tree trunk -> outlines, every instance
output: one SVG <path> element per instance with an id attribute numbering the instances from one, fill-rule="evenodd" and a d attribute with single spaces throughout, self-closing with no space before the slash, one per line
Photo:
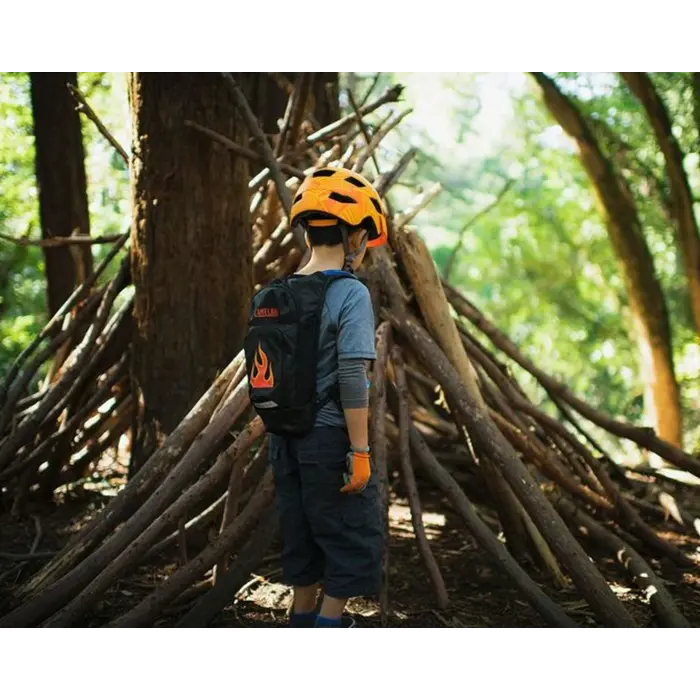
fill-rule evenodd
<path id="1" fill-rule="evenodd" d="M 692 82 L 693 104 L 693 112 L 697 133 L 697 138 L 696 143 L 698 154 L 700 154 L 700 71 L 691 73 Z"/>
<path id="2" fill-rule="evenodd" d="M 298 83 L 301 73 L 255 73 L 249 101 L 252 109 L 259 119 L 264 132 L 269 135 L 279 133 L 278 121 L 284 117 L 293 86 Z M 340 118 L 338 72 L 333 73 L 316 73 L 306 74 L 312 78 L 310 111 L 320 125 L 326 125 Z"/>
<path id="3" fill-rule="evenodd" d="M 248 162 L 201 134 L 185 126 L 185 119 L 196 121 L 245 144 L 247 137 L 246 129 L 219 73 L 134 73 L 129 75 L 129 92 L 132 110 L 134 148 L 131 165 L 133 176 L 132 272 L 135 288 L 135 331 L 133 357 L 133 384 L 139 404 L 138 430 L 134 447 L 134 467 L 138 467 L 174 428 L 243 344 L 253 283 L 251 231 L 248 214 Z"/>
<path id="4" fill-rule="evenodd" d="M 80 117 L 76 109 L 68 85 L 77 86 L 77 73 L 31 73 L 31 96 L 34 122 L 36 177 L 39 194 L 39 206 L 43 239 L 89 234 L 89 220 L 86 179 Z M 47 289 L 48 316 L 52 318 L 76 288 L 84 282 L 92 272 L 92 256 L 90 244 L 43 248 Z M 68 457 L 71 436 L 67 435 L 55 445 L 49 458 L 49 466 L 42 478 L 42 492 L 45 496 L 53 491 L 52 487 Z M 69 337 L 54 357 L 45 379 L 46 387 L 53 381 L 77 340 Z M 36 469 L 28 469 L 13 504 L 13 510 L 17 512 L 22 509 L 36 473 Z M 79 393 L 69 406 L 60 421 L 66 422 L 81 406 L 82 398 Z"/>
<path id="5" fill-rule="evenodd" d="M 664 103 L 647 74 L 642 72 L 621 73 L 631 90 L 643 105 L 665 160 L 671 189 L 671 212 L 675 221 L 678 244 L 687 277 L 691 307 L 696 330 L 700 333 L 700 235 L 693 209 L 693 196 L 683 164 L 684 156 L 672 129 L 671 119 Z"/>
<path id="6" fill-rule="evenodd" d="M 273 74 L 260 72 L 251 74 L 252 83 L 249 98 L 250 106 L 258 117 L 263 130 L 267 135 L 273 135 L 279 132 L 278 120 L 282 119 L 285 113 L 290 94 L 290 90 L 293 85 L 294 73 L 285 73 Z"/>
<path id="7" fill-rule="evenodd" d="M 320 125 L 330 124 L 340 118 L 339 95 L 339 80 L 338 73 L 327 72 L 325 73 L 313 73 L 313 79 L 312 97 L 313 101 L 312 110 L 314 116 Z"/>
<path id="8" fill-rule="evenodd" d="M 83 148 L 80 117 L 76 110 L 67 83 L 77 86 L 77 73 L 31 73 L 31 97 L 34 123 L 36 175 L 42 233 L 43 238 L 70 236 L 75 232 L 85 235 L 89 234 L 89 220 Z M 47 285 L 48 314 L 51 318 L 71 293 L 92 271 L 92 258 L 90 245 L 80 245 L 43 248 Z"/>
<path id="9" fill-rule="evenodd" d="M 652 257 L 645 240 L 635 204 L 624 182 L 619 179 L 611 164 L 604 156 L 586 121 L 568 98 L 560 92 L 554 81 L 541 73 L 531 73 L 540 88 L 546 106 L 567 134 L 576 141 L 582 162 L 591 179 L 601 215 L 606 225 L 625 283 L 636 333 L 642 371 L 646 387 L 645 400 L 647 411 L 659 436 L 676 446 L 680 446 L 682 441 L 682 422 L 678 387 L 675 379 L 669 319 L 663 293 L 656 275 Z"/>

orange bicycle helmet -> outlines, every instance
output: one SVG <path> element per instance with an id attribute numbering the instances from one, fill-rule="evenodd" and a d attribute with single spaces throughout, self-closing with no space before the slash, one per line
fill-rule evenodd
<path id="1" fill-rule="evenodd" d="M 312 225 L 332 225 L 337 220 L 349 226 L 365 228 L 368 232 L 367 247 L 374 247 L 387 244 L 387 223 L 384 208 L 378 193 L 366 178 L 359 174 L 344 168 L 323 167 L 315 171 L 304 180 L 295 197 L 291 211 L 291 222 L 292 226 L 302 222 Z"/>

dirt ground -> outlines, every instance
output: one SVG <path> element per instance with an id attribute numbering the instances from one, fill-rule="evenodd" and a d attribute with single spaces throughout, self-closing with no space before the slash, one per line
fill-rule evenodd
<path id="1" fill-rule="evenodd" d="M 416 546 L 407 505 L 400 497 L 393 500 L 390 515 L 390 612 L 388 624 L 393 627 L 541 627 L 543 621 L 478 546 L 456 515 L 438 494 L 423 488 L 424 525 L 450 594 L 451 606 L 447 611 L 437 611 L 427 575 Z M 1 556 L 6 553 L 22 555 L 34 548 L 35 555 L 58 550 L 76 530 L 114 495 L 119 479 L 103 480 L 99 487 L 88 484 L 64 495 L 60 503 L 44 507 L 21 519 L 12 518 L 7 512 L 0 514 L 0 614 L 13 607 L 13 590 L 46 560 L 17 561 Z M 260 567 L 213 624 L 220 627 L 286 627 L 286 611 L 291 598 L 290 590 L 279 581 L 282 573 L 277 541 Z M 86 625 L 100 626 L 135 604 L 172 570 L 172 554 L 161 563 L 142 567 L 108 591 Z M 682 612 L 695 627 L 700 623 L 700 568 L 689 572 L 680 570 L 666 560 L 660 561 L 644 551 L 674 596 Z M 589 554 L 595 558 L 615 592 L 625 603 L 640 626 L 656 626 L 650 607 L 641 594 L 634 589 L 621 566 L 609 558 L 602 558 L 582 540 Z M 547 578 L 533 570 L 531 574 L 580 626 L 596 626 L 597 622 L 589 607 L 574 588 L 554 589 Z M 700 538 L 682 532 L 679 527 L 652 515 L 651 524 L 700 562 Z M 348 607 L 360 627 L 380 627 L 379 605 L 376 600 L 354 599 Z M 192 604 L 192 599 L 176 602 L 159 624 L 172 626 Z M 687 509 L 700 513 L 700 489 L 684 491 Z"/>

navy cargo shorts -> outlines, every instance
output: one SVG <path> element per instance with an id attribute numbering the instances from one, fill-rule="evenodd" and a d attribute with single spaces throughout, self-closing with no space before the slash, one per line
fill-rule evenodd
<path id="1" fill-rule="evenodd" d="M 346 455 L 351 446 L 346 429 L 338 427 L 316 427 L 308 435 L 298 438 L 286 438 L 270 435 L 269 452 L 275 480 L 277 505 L 279 510 L 283 539 L 283 576 L 285 583 L 294 586 L 307 586 L 322 582 L 326 594 L 339 598 L 377 595 L 379 590 L 383 541 L 376 473 L 373 473 L 365 490 L 357 494 L 341 493 Z"/>

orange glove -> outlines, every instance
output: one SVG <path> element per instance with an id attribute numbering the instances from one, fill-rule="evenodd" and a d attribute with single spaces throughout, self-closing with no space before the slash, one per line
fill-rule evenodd
<path id="1" fill-rule="evenodd" d="M 354 451 L 347 453 L 346 460 L 347 471 L 344 475 L 345 486 L 341 488 L 341 492 L 350 493 L 359 493 L 366 487 L 371 475 L 370 452 L 358 452 Z"/>

